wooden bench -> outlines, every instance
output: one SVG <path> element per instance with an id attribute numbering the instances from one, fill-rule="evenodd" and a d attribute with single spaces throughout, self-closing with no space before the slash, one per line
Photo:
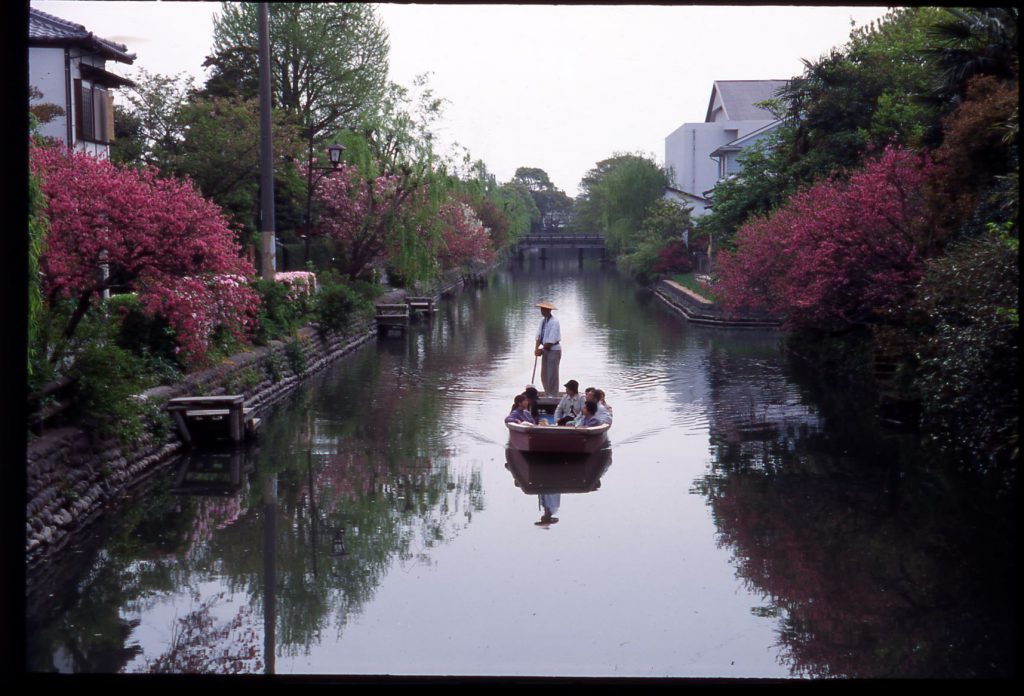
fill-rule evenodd
<path id="1" fill-rule="evenodd" d="M 376 319 L 378 331 L 384 332 L 396 328 L 401 331 L 405 330 L 409 323 L 410 317 L 410 309 L 407 303 L 399 304 L 376 304 Z"/>
<path id="2" fill-rule="evenodd" d="M 406 302 L 412 314 L 421 313 L 431 317 L 437 308 L 434 297 L 407 297 Z"/>
<path id="3" fill-rule="evenodd" d="M 226 429 L 226 436 L 235 442 L 241 442 L 247 434 L 254 435 L 261 423 L 261 419 L 253 417 L 254 409 L 244 406 L 244 395 L 237 395 L 181 397 L 170 399 L 164 408 L 174 417 L 180 434 L 187 445 L 192 446 L 194 439 L 188 425 L 209 425 L 222 424 Z"/>

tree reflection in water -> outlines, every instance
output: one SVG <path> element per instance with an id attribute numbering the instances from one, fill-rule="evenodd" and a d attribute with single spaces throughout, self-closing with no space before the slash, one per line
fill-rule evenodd
<path id="1" fill-rule="evenodd" d="M 911 438 L 878 431 L 869 421 L 818 418 L 786 390 L 782 376 L 738 361 L 722 361 L 712 367 L 718 407 L 712 420 L 713 466 L 695 486 L 709 501 L 719 533 L 720 544 L 731 549 L 738 572 L 750 588 L 765 594 L 767 604 L 752 611 L 779 617 L 782 658 L 794 674 L 815 677 L 1005 678 L 1015 673 L 1014 550 L 1013 502 L 992 503 L 994 495 L 947 468 L 928 461 Z M 836 441 L 850 443 L 846 455 L 836 456 Z M 829 397 L 842 402 L 842 384 Z M 864 413 L 847 402 L 847 413 Z M 843 413 L 842 403 L 832 403 L 835 413 Z"/>

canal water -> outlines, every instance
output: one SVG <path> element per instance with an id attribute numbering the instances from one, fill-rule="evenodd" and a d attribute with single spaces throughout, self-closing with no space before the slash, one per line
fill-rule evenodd
<path id="1" fill-rule="evenodd" d="M 445 299 L 433 321 L 369 344 L 325 370 L 265 415 L 260 442 L 242 450 L 195 454 L 162 472 L 47 569 L 46 580 L 28 578 L 29 671 L 380 675 L 767 678 L 838 677 L 1000 677 L 1015 674 L 1015 525 L 1011 504 L 976 493 L 960 479 L 921 461 L 914 437 L 877 428 L 860 385 L 837 382 L 786 360 L 780 333 L 694 326 L 663 307 L 652 295 L 592 259 L 572 255 L 516 260 L 493 274 L 488 285 Z M 614 414 L 609 448 L 589 457 L 528 458 L 508 449 L 504 420 L 515 394 L 533 379 L 533 341 L 541 298 L 554 302 L 562 330 L 561 378 L 604 389 Z M 540 495 L 557 495 L 557 523 L 540 525 Z"/>

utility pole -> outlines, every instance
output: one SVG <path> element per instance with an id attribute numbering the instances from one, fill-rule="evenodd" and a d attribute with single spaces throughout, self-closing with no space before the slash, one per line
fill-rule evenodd
<path id="1" fill-rule="evenodd" d="M 276 270 L 276 242 L 274 208 L 274 189 L 271 106 L 271 88 L 268 4 L 262 1 L 259 6 L 259 83 L 261 142 L 260 156 L 261 182 L 262 278 L 274 279 Z"/>

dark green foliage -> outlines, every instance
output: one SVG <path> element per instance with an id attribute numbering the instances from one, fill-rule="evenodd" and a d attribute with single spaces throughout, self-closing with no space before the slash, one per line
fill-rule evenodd
<path id="1" fill-rule="evenodd" d="M 41 289 L 42 278 L 39 264 L 40 258 L 45 248 L 48 221 L 45 214 L 45 200 L 36 177 L 30 176 L 28 190 L 29 194 L 28 245 L 28 345 L 28 372 L 31 377 L 33 370 L 33 365 L 41 350 L 39 339 L 41 334 L 41 323 L 45 321 L 45 310 Z"/>
<path id="2" fill-rule="evenodd" d="M 308 363 L 302 340 L 301 338 L 297 337 L 285 345 L 285 356 L 292 371 L 296 375 L 301 375 L 308 368 Z"/>
<path id="3" fill-rule="evenodd" d="M 76 420 L 93 429 L 102 437 L 116 437 L 125 444 L 137 442 L 146 431 L 143 406 L 137 397 L 148 385 L 144 379 L 145 368 L 142 360 L 123 348 L 113 344 L 86 343 L 77 354 L 71 373 L 76 379 L 74 413 Z"/>
<path id="4" fill-rule="evenodd" d="M 258 318 L 259 324 L 254 341 L 260 345 L 266 345 L 269 341 L 291 335 L 305 324 L 308 318 L 308 303 L 303 299 L 296 299 L 289 292 L 288 287 L 273 280 L 259 279 L 253 282 L 253 286 L 260 296 L 261 304 Z"/>
<path id="5" fill-rule="evenodd" d="M 341 282 L 337 275 L 324 273 L 320 277 L 320 286 L 316 297 L 314 315 L 322 329 L 343 330 L 360 314 L 372 312 L 372 303 L 368 300 L 367 296 L 345 283 Z"/>
<path id="6" fill-rule="evenodd" d="M 986 235 L 961 241 L 942 257 L 932 260 L 920 287 L 921 305 L 933 328 L 919 349 L 921 364 L 920 384 L 926 427 L 944 446 L 970 453 L 972 462 L 981 469 L 998 471 L 1008 486 L 1013 482 L 1019 446 L 1019 250 L 1016 236 L 996 227 Z"/>
<path id="7" fill-rule="evenodd" d="M 174 331 L 163 317 L 146 315 L 143 311 L 136 295 L 132 293 L 111 296 L 105 303 L 108 313 L 120 326 L 116 340 L 118 345 L 137 356 L 150 358 L 154 366 L 159 362 L 180 369 L 176 356 L 177 344 Z"/>
<path id="8" fill-rule="evenodd" d="M 1016 81 L 1019 69 L 1019 44 L 1018 33 L 1019 11 L 1016 7 L 973 7 L 969 8 L 942 8 L 943 16 L 930 27 L 929 36 L 931 41 L 924 53 L 931 60 L 935 73 L 931 101 L 948 112 L 958 106 L 965 96 L 967 86 L 972 78 L 982 75 L 990 75 L 1002 80 Z"/>

